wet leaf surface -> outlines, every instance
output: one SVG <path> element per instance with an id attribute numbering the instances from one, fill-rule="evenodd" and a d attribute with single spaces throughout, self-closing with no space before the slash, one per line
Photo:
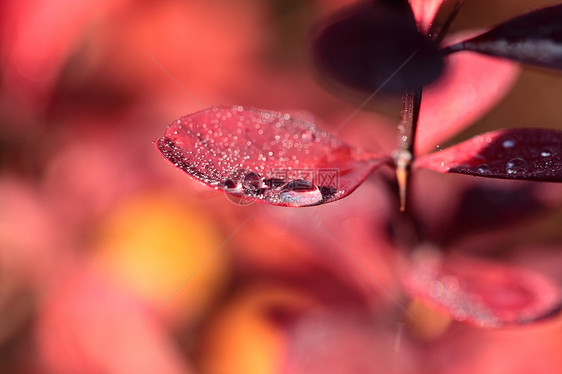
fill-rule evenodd
<path id="1" fill-rule="evenodd" d="M 328 133 L 319 129 L 311 121 L 304 121 L 282 113 L 238 107 L 215 107 L 183 117 L 170 125 L 164 136 L 154 143 L 165 158 L 191 176 L 208 185 L 229 194 L 281 206 L 306 206 L 322 204 L 340 199 L 352 192 L 383 160 L 376 155 L 367 154 L 350 147 Z"/>
<path id="2" fill-rule="evenodd" d="M 317 35 L 313 43 L 313 51 L 316 62 L 321 69 L 341 83 L 355 89 L 368 92 L 379 90 L 392 93 L 400 93 L 408 88 L 425 85 L 435 80 L 440 74 L 444 67 L 443 59 L 437 45 L 418 30 L 411 13 L 378 2 L 364 3 L 342 12 Z"/>
<path id="3" fill-rule="evenodd" d="M 555 315 L 560 309 L 562 300 L 559 286 L 537 273 L 509 265 L 459 257 L 442 257 L 438 252 L 424 249 L 416 253 L 403 275 L 403 282 L 408 292 L 413 296 L 443 309 L 455 319 L 485 327 L 499 328 L 506 325 L 531 323 Z"/>
<path id="4" fill-rule="evenodd" d="M 556 5 L 528 13 L 511 19 L 480 35 L 451 46 L 447 50 L 451 52 L 462 50 L 468 50 L 514 60 L 523 63 L 554 69 L 562 69 L 562 5 Z"/>
<path id="5" fill-rule="evenodd" d="M 493 178 L 530 180 L 554 182 L 562 182 L 562 167 L 561 163 L 562 141 L 562 131 L 551 129 L 513 129 L 499 130 L 483 134 L 439 152 L 423 156 L 416 161 L 416 166 L 444 173 L 456 173 Z"/>

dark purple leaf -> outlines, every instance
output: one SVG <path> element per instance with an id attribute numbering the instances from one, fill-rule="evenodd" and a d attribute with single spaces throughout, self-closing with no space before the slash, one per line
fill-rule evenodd
<path id="1" fill-rule="evenodd" d="M 340 199 L 352 192 L 383 161 L 375 155 L 368 155 L 350 147 L 328 133 L 319 129 L 311 122 L 299 120 L 283 113 L 238 107 L 215 107 L 180 118 L 169 126 L 164 136 L 154 143 L 164 157 L 191 176 L 210 186 L 230 194 L 282 206 L 305 206 L 322 204 Z"/>
<path id="2" fill-rule="evenodd" d="M 562 299 L 559 287 L 550 280 L 536 273 L 513 266 L 479 260 L 456 257 L 445 258 L 432 250 L 423 250 L 414 255 L 411 263 L 404 270 L 402 278 L 407 291 L 413 296 L 443 309 L 456 320 L 469 322 L 481 326 L 495 328 L 511 324 L 523 324 L 547 318 L 559 311 Z"/>
<path id="3" fill-rule="evenodd" d="M 556 69 L 562 69 L 562 5 L 555 5 L 528 13 L 511 19 L 478 36 L 456 44 L 447 48 L 448 53 L 463 50 L 468 50 L 490 55 L 506 58 L 533 65 Z"/>
<path id="4" fill-rule="evenodd" d="M 562 151 L 562 131 L 551 129 L 509 129 L 499 130 L 483 134 L 439 152 L 420 157 L 415 163 L 416 166 L 444 173 L 456 173 L 493 178 L 530 180 L 554 182 L 562 182 L 562 167 L 561 163 Z"/>
<path id="5" fill-rule="evenodd" d="M 323 28 L 314 41 L 313 50 L 316 61 L 320 68 L 340 82 L 354 89 L 370 92 L 380 89 L 387 92 L 403 92 L 406 88 L 419 87 L 435 80 L 440 74 L 444 66 L 442 55 L 438 50 L 438 45 L 418 31 L 411 13 L 401 11 L 380 2 L 364 2 L 339 14 L 335 21 Z"/>

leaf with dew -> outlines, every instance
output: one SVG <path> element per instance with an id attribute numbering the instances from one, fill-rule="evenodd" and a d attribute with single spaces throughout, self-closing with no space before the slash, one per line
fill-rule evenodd
<path id="1" fill-rule="evenodd" d="M 415 162 L 416 167 L 429 169 L 443 173 L 455 173 L 492 178 L 529 180 L 549 182 L 562 182 L 562 131 L 553 129 L 522 128 L 497 130 L 476 136 L 466 141 L 441 151 L 420 157 Z"/>
<path id="2" fill-rule="evenodd" d="M 233 195 L 282 206 L 308 206 L 328 203 L 345 197 L 364 181 L 370 173 L 388 159 L 378 155 L 366 153 L 348 146 L 332 135 L 316 127 L 313 122 L 301 120 L 279 112 L 236 107 L 214 107 L 180 118 L 169 126 L 164 136 L 154 142 L 162 155 L 180 169 L 207 185 Z"/>

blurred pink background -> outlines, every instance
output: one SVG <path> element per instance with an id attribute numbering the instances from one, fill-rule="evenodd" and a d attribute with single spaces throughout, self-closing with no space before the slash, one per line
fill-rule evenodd
<path id="1" fill-rule="evenodd" d="M 353 95 L 336 93 L 319 76 L 306 49 L 312 26 L 348 1 L 218 0 L 84 0 L 24 0 L 0 3 L 0 372 L 5 373 L 339 373 L 554 373 L 562 371 L 562 320 L 558 318 L 535 325 L 501 330 L 485 330 L 455 322 L 443 314 L 405 297 L 395 276 L 393 248 L 383 238 L 388 217 L 397 207 L 376 177 L 343 201 L 316 208 L 292 209 L 259 205 L 239 206 L 174 169 L 155 151 L 152 141 L 162 135 L 167 125 L 181 116 L 214 105 L 241 105 L 274 110 L 301 111 L 313 114 L 326 129 L 338 128 L 354 111 L 360 100 Z M 491 129 L 536 126 L 560 129 L 562 76 L 525 67 L 513 89 L 498 106 L 452 141 Z M 349 143 L 391 149 L 401 98 L 380 97 L 353 118 L 339 135 Z M 467 1 L 453 29 L 484 28 L 550 1 Z M 557 273 L 561 262 L 560 212 L 547 220 L 536 219 L 514 241 L 548 237 L 554 257 L 538 258 L 523 252 L 518 260 Z M 442 176 L 454 186 L 461 177 Z M 416 318 L 407 320 L 404 309 Z"/>

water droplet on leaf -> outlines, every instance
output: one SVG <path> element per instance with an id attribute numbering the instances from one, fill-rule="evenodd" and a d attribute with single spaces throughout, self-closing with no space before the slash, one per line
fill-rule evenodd
<path id="1" fill-rule="evenodd" d="M 476 171 L 481 174 L 486 174 L 490 172 L 490 166 L 487 164 L 481 164 L 476 167 Z"/>
<path id="2" fill-rule="evenodd" d="M 244 176 L 243 185 L 244 189 L 255 192 L 256 191 L 260 189 L 262 185 L 261 176 L 257 173 L 253 172 L 249 172 Z"/>
<path id="3" fill-rule="evenodd" d="M 225 189 L 229 190 L 234 189 L 237 187 L 237 183 L 234 180 L 230 179 L 226 179 L 226 180 L 222 182 L 222 187 Z"/>
<path id="4" fill-rule="evenodd" d="M 295 180 L 288 183 L 283 187 L 279 194 L 279 199 L 284 203 L 295 206 L 312 205 L 320 202 L 323 197 L 320 189 L 309 181 L 300 179 L 299 180 Z"/>
<path id="5" fill-rule="evenodd" d="M 505 148 L 513 148 L 515 145 L 515 141 L 510 139 L 506 140 L 505 139 L 502 143 L 502 146 Z"/>
<path id="6" fill-rule="evenodd" d="M 510 160 L 509 160 L 506 165 L 506 172 L 511 175 L 521 173 L 523 173 L 527 171 L 529 167 L 528 163 L 523 159 L 521 158 L 514 158 Z"/>
<path id="7" fill-rule="evenodd" d="M 313 131 L 305 131 L 301 136 L 302 141 L 306 142 L 310 142 L 314 140 L 315 140 L 316 137 Z"/>

